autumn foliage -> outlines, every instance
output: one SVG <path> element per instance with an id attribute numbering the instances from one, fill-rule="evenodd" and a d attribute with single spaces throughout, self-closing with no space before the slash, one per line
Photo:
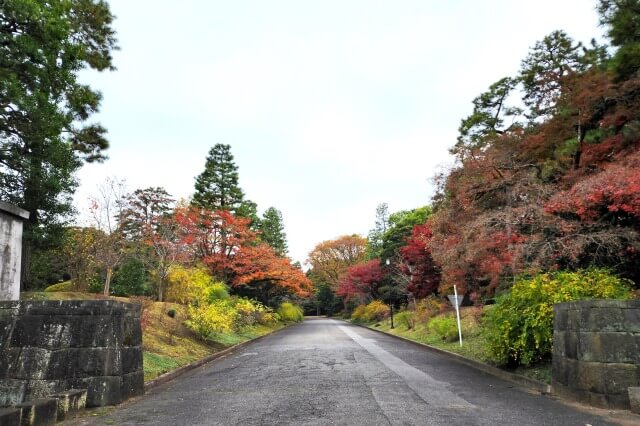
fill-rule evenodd
<path id="1" fill-rule="evenodd" d="M 344 275 L 348 268 L 362 262 L 366 259 L 366 254 L 367 240 L 361 236 L 355 235 L 345 235 L 332 240 L 323 241 L 317 245 L 309 254 L 307 262 L 311 267 L 316 280 L 330 286 L 333 290 L 337 290 L 341 279 Z"/>
<path id="2" fill-rule="evenodd" d="M 181 206 L 174 211 L 174 219 L 178 230 L 177 233 L 183 259 L 188 259 L 193 263 L 203 263 L 214 276 L 228 283 L 241 294 L 255 298 L 264 303 L 272 302 L 275 298 L 290 295 L 301 297 L 307 297 L 312 287 L 311 283 L 301 270 L 292 265 L 290 259 L 277 255 L 269 245 L 259 242 L 257 235 L 249 229 L 250 219 L 235 216 L 230 211 L 220 210 L 215 212 L 192 206 Z"/>
<path id="3" fill-rule="evenodd" d="M 633 167 L 616 164 L 611 165 L 598 174 L 586 178 L 566 191 L 562 191 L 554 195 L 545 206 L 546 211 L 550 213 L 572 217 L 588 222 L 594 222 L 600 220 L 607 220 L 613 223 L 640 223 L 640 161 L 635 161 Z M 640 152 L 635 155 L 640 160 Z"/>
<path id="4" fill-rule="evenodd" d="M 363 301 L 377 297 L 377 288 L 381 283 L 385 275 L 383 269 L 381 268 L 379 259 L 374 259 L 363 263 L 357 264 L 349 267 L 339 281 L 339 285 L 336 294 L 344 298 L 348 301 L 355 300 Z"/>
<path id="5" fill-rule="evenodd" d="M 477 136 L 472 141 L 462 138 L 453 153 L 459 153 L 458 162 L 448 175 L 442 176 L 432 219 L 431 255 L 443 274 L 439 291 L 444 292 L 454 285 L 478 301 L 510 286 L 519 274 L 596 266 L 612 268 L 623 276 L 639 282 L 640 216 L 640 79 L 635 74 L 618 81 L 606 68 L 607 54 L 599 47 L 581 47 L 572 43 L 566 34 L 554 33 L 536 46 L 524 62 L 520 77 L 525 105 L 529 106 L 527 98 L 544 100 L 544 108 L 510 109 L 510 120 L 518 125 L 487 131 L 486 126 L 496 124 L 481 120 L 483 110 L 463 122 Z M 549 82 L 532 75 L 545 69 L 546 47 L 553 46 L 557 41 L 567 50 L 553 59 L 571 72 L 553 75 L 553 89 L 545 94 L 545 84 L 539 85 L 535 81 Z M 491 108 L 500 93 L 490 91 L 480 96 L 476 107 Z M 502 110 L 490 110 L 502 114 L 506 106 L 501 104 Z M 474 150 L 464 146 L 472 142 Z"/>
<path id="6" fill-rule="evenodd" d="M 405 246 L 400 249 L 402 260 L 401 268 L 404 273 L 408 275 L 410 280 L 407 289 L 415 298 L 424 298 L 437 291 L 439 285 L 441 280 L 441 274 L 439 266 L 435 262 L 431 254 L 431 242 L 433 235 L 431 228 L 431 222 L 414 226 L 412 233 Z"/>

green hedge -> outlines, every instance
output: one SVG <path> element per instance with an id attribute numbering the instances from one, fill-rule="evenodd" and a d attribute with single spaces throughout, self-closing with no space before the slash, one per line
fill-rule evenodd
<path id="1" fill-rule="evenodd" d="M 508 293 L 498 297 L 496 304 L 488 308 L 483 320 L 485 333 L 490 357 L 499 365 L 528 365 L 550 357 L 552 349 L 553 325 L 553 305 L 557 303 L 587 299 L 630 299 L 632 295 L 632 282 L 619 278 L 606 269 L 589 269 L 572 272 L 561 271 L 541 274 L 528 278 L 519 279 Z"/>

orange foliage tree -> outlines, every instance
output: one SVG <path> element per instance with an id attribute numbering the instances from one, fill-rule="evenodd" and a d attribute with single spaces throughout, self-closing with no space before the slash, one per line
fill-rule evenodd
<path id="1" fill-rule="evenodd" d="M 207 266 L 213 275 L 229 284 L 237 293 L 257 299 L 264 303 L 272 304 L 288 296 L 307 297 L 312 290 L 312 284 L 302 271 L 291 264 L 290 259 L 277 256 L 271 247 L 259 241 L 257 235 L 249 229 L 250 219 L 238 217 L 225 210 L 212 211 L 192 206 L 179 206 L 174 213 L 174 219 L 178 228 L 178 237 L 184 255 L 194 263 L 201 263 Z"/>
<path id="2" fill-rule="evenodd" d="M 339 282 L 341 278 L 349 267 L 362 262 L 366 259 L 367 240 L 359 235 L 345 235 L 333 240 L 324 241 L 318 244 L 309 254 L 307 262 L 312 267 L 312 273 L 317 281 L 326 284 L 334 291 L 338 288 Z"/>
<path id="3" fill-rule="evenodd" d="M 313 289 L 312 283 L 306 276 L 303 271 L 292 265 L 290 259 L 279 256 L 275 253 L 272 247 L 265 243 L 242 246 L 235 257 L 232 266 L 235 277 L 232 282 L 232 286 L 237 293 L 248 297 L 257 299 L 263 303 L 272 305 L 289 296 L 295 296 L 304 298 L 310 296 Z"/>

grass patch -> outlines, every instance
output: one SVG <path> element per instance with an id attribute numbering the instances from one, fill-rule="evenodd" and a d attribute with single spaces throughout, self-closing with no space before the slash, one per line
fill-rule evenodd
<path id="1" fill-rule="evenodd" d="M 20 293 L 20 300 L 42 301 L 51 300 L 83 300 L 106 299 L 108 298 L 101 294 L 70 291 L 57 291 L 47 292 L 41 291 L 43 292 L 24 292 Z"/>
<path id="2" fill-rule="evenodd" d="M 180 363 L 175 359 L 166 355 L 162 355 L 146 351 L 143 353 L 144 367 L 144 377 L 145 381 L 150 380 L 156 377 L 179 367 Z"/>
<path id="3" fill-rule="evenodd" d="M 550 384 L 552 376 L 552 364 L 550 360 L 545 362 L 541 362 L 527 367 L 521 366 L 511 371 L 517 374 L 525 376 L 529 378 Z"/>
<path id="4" fill-rule="evenodd" d="M 257 325 L 246 327 L 241 330 L 231 333 L 223 333 L 212 336 L 212 342 L 226 347 L 231 346 L 268 334 L 271 332 L 284 327 L 284 324 L 280 323 L 272 326 Z"/>

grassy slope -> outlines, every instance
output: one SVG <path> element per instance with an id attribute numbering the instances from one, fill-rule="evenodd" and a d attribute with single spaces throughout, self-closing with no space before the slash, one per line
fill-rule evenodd
<path id="1" fill-rule="evenodd" d="M 232 345 L 269 333 L 283 326 L 281 323 L 270 327 L 260 325 L 246 328 L 240 331 L 217 336 L 215 341 L 202 341 L 183 324 L 187 317 L 185 306 L 171 303 L 151 302 L 146 304 L 142 318 L 145 380 L 150 380 L 164 373 L 191 362 L 200 359 Z M 21 294 L 21 300 L 79 300 L 104 299 L 104 296 L 92 293 L 70 292 L 30 292 Z M 113 297 L 111 299 L 129 302 L 129 298 Z M 169 310 L 174 310 L 176 315 L 172 318 L 168 315 Z"/>
<path id="2" fill-rule="evenodd" d="M 491 364 L 482 332 L 481 323 L 482 307 L 463 307 L 460 312 L 463 343 L 461 347 L 458 340 L 447 342 L 442 340 L 439 336 L 429 332 L 426 322 L 418 322 L 414 328 L 409 330 L 406 324 L 395 322 L 395 327 L 391 329 L 389 319 L 376 323 L 366 325 L 369 327 L 429 345 L 479 361 Z M 528 367 L 520 367 L 513 372 L 538 380 L 549 383 L 551 379 L 551 363 L 545 363 Z M 434 316 L 455 316 L 454 310 Z"/>

